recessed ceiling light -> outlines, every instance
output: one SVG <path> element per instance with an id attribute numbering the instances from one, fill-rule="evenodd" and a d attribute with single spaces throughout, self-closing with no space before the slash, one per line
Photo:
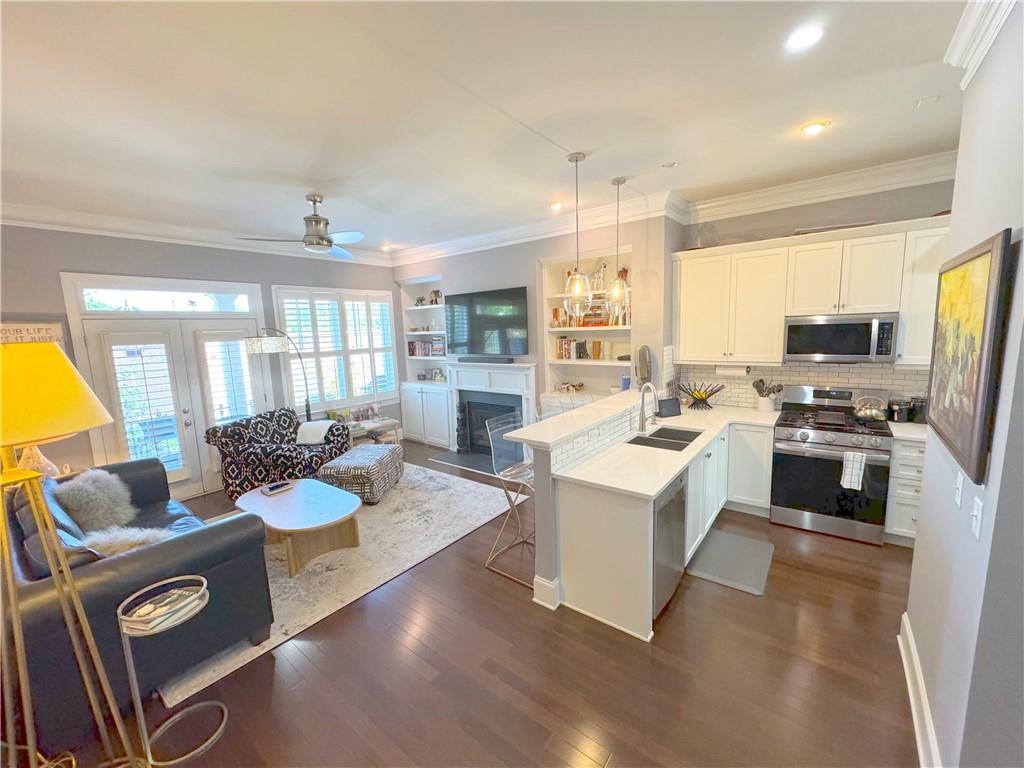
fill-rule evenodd
<path id="1" fill-rule="evenodd" d="M 670 161 L 662 163 L 662 167 L 666 169 L 671 169 L 676 167 L 680 164 L 678 161 Z"/>
<path id="2" fill-rule="evenodd" d="M 825 129 L 831 125 L 831 121 L 816 121 L 806 125 L 801 128 L 802 133 L 807 136 L 814 136 L 822 133 Z"/>
<path id="3" fill-rule="evenodd" d="M 806 50 L 813 46 L 820 40 L 823 35 L 823 28 L 813 25 L 809 25 L 798 28 L 790 34 L 785 43 L 786 50 L 792 52 L 798 52 Z"/>
<path id="4" fill-rule="evenodd" d="M 395 246 L 389 243 L 386 243 L 381 246 L 381 250 L 385 253 L 389 253 L 393 250 Z"/>
<path id="5" fill-rule="evenodd" d="M 563 201 L 551 201 L 549 205 L 551 212 L 557 214 L 562 210 L 563 206 Z"/>

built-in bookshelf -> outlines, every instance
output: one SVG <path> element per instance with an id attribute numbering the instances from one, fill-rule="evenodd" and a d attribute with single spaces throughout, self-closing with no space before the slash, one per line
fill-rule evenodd
<path id="1" fill-rule="evenodd" d="M 444 301 L 440 276 L 430 275 L 403 282 L 401 286 L 402 310 L 401 316 L 406 366 L 405 381 L 437 380 L 436 371 L 446 372 L 447 352 L 447 337 L 445 326 Z"/>
<path id="2" fill-rule="evenodd" d="M 609 395 L 613 387 L 620 388 L 623 374 L 628 374 L 632 366 L 631 361 L 618 359 L 632 354 L 631 313 L 629 308 L 622 317 L 611 317 L 604 304 L 607 287 L 615 276 L 615 250 L 610 248 L 581 253 L 580 269 L 591 277 L 594 300 L 591 313 L 578 322 L 568 323 L 564 307 L 564 287 L 569 271 L 576 267 L 573 254 L 542 262 L 543 315 L 542 319 L 546 390 L 553 393 L 561 383 L 583 384 L 583 391 L 596 397 Z M 631 283 L 631 245 L 620 247 L 619 265 L 627 269 L 627 284 Z"/>

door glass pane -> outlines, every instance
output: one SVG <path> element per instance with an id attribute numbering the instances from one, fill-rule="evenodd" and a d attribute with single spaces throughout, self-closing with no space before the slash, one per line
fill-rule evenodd
<path id="1" fill-rule="evenodd" d="M 353 349 L 365 349 L 370 347 L 369 326 L 366 303 L 362 301 L 346 301 L 345 306 L 348 342 L 348 348 Z"/>
<path id="2" fill-rule="evenodd" d="M 347 390 L 344 367 L 344 359 L 340 357 L 323 357 L 321 361 L 324 398 L 326 402 L 345 399 L 347 395 Z"/>
<path id="3" fill-rule="evenodd" d="M 93 288 L 84 288 L 82 294 L 85 311 L 112 312 L 250 312 L 249 297 L 243 293 L 226 293 L 191 291 L 159 290 L 136 290 Z"/>
<path id="4" fill-rule="evenodd" d="M 313 352 L 313 323 L 310 302 L 304 299 L 286 299 L 282 300 L 284 324 L 284 329 L 302 352 Z"/>
<path id="5" fill-rule="evenodd" d="M 292 390 L 295 403 L 300 410 L 305 401 L 306 395 L 305 383 L 308 379 L 309 390 L 308 394 L 310 403 L 315 404 L 320 402 L 320 397 L 317 381 L 316 360 L 305 359 L 306 380 L 303 376 L 303 368 L 300 364 L 298 358 L 291 359 Z"/>
<path id="6" fill-rule="evenodd" d="M 247 356 L 243 340 L 226 340 L 222 341 L 206 341 L 204 345 L 207 379 L 206 385 L 212 409 L 211 417 L 216 425 L 224 424 L 248 416 L 254 415 L 256 411 Z"/>
<path id="7" fill-rule="evenodd" d="M 374 361 L 376 388 L 377 393 L 395 392 L 397 388 L 397 383 L 395 369 L 394 356 L 393 352 L 387 351 L 374 353 Z"/>
<path id="8" fill-rule="evenodd" d="M 370 306 L 373 346 L 377 348 L 393 346 L 392 332 L 391 305 L 386 302 L 371 302 Z"/>
<path id="9" fill-rule="evenodd" d="M 353 396 L 359 396 L 372 395 L 374 390 L 373 385 L 373 374 L 371 364 L 371 358 L 369 353 L 353 354 L 350 358 L 351 372 L 352 376 Z"/>
<path id="10" fill-rule="evenodd" d="M 182 469 L 184 462 L 178 429 L 176 408 L 167 344 L 152 344 L 112 345 L 111 349 L 117 395 L 121 408 L 129 458 L 133 460 L 152 457 L 158 458 L 168 470 Z"/>
<path id="11" fill-rule="evenodd" d="M 338 351 L 342 349 L 342 338 L 341 323 L 338 302 L 331 300 L 316 300 L 315 305 L 317 331 L 319 351 Z"/>

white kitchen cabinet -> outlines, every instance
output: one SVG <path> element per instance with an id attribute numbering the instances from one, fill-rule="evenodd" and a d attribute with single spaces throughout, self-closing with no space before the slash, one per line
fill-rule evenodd
<path id="1" fill-rule="evenodd" d="M 702 535 L 706 533 L 712 526 L 717 515 L 718 483 L 718 450 L 713 440 L 708 446 L 700 460 L 703 464 Z"/>
<path id="2" fill-rule="evenodd" d="M 730 428 L 728 443 L 728 500 L 765 509 L 770 508 L 770 499 L 773 441 L 773 427 L 742 424 L 733 424 Z"/>
<path id="3" fill-rule="evenodd" d="M 725 428 L 716 438 L 715 443 L 717 447 L 717 474 L 716 507 L 719 511 L 725 505 L 728 499 L 729 433 L 729 429 Z"/>
<path id="4" fill-rule="evenodd" d="M 400 388 L 403 437 L 408 439 L 442 447 L 448 447 L 450 422 L 449 401 L 448 393 L 446 387 L 405 381 Z"/>
<path id="5" fill-rule="evenodd" d="M 788 273 L 786 297 L 786 315 L 797 316 L 836 314 L 839 308 L 839 289 L 842 273 L 843 241 L 835 241 L 793 246 L 788 249 Z"/>
<path id="6" fill-rule="evenodd" d="M 725 362 L 728 358 L 730 301 L 730 286 L 732 267 L 732 255 L 697 256 L 683 260 L 680 265 L 679 275 L 680 283 L 678 294 L 681 306 L 677 314 L 678 321 L 677 336 L 680 356 L 685 360 L 697 362 Z"/>
<path id="7" fill-rule="evenodd" d="M 906 233 L 895 233 L 884 235 L 844 240 L 840 289 L 839 314 L 848 314 L 888 312 L 898 312 L 900 308 L 900 298 L 903 276 Z"/>
<path id="8" fill-rule="evenodd" d="M 731 277 L 730 342 L 728 353 L 728 362 L 756 362 L 777 363 L 782 361 L 787 279 L 787 248 L 778 248 L 769 250 L 739 253 L 733 256 Z"/>
<path id="9" fill-rule="evenodd" d="M 685 562 L 688 563 L 703 540 L 704 528 L 705 485 L 704 480 L 705 461 L 699 458 L 692 461 L 687 469 L 688 474 L 687 485 L 685 536 L 686 545 Z"/>
<path id="10" fill-rule="evenodd" d="M 923 470 L 925 442 L 912 440 L 894 440 L 891 455 L 889 486 L 886 510 L 885 532 L 907 538 L 915 538 L 920 504 Z"/>
<path id="11" fill-rule="evenodd" d="M 949 256 L 947 227 L 907 232 L 900 303 L 900 321 L 897 334 L 897 364 L 928 366 L 931 361 L 932 345 L 939 270 L 942 264 Z"/>

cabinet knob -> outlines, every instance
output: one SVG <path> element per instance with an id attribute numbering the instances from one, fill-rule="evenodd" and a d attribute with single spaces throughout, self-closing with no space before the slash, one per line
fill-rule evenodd
<path id="1" fill-rule="evenodd" d="M 847 304 L 841 304 L 840 307 L 841 309 L 845 309 L 846 305 Z"/>
<path id="2" fill-rule="evenodd" d="M 838 305 L 834 304 L 833 306 L 833 310 L 837 309 L 838 307 Z"/>

